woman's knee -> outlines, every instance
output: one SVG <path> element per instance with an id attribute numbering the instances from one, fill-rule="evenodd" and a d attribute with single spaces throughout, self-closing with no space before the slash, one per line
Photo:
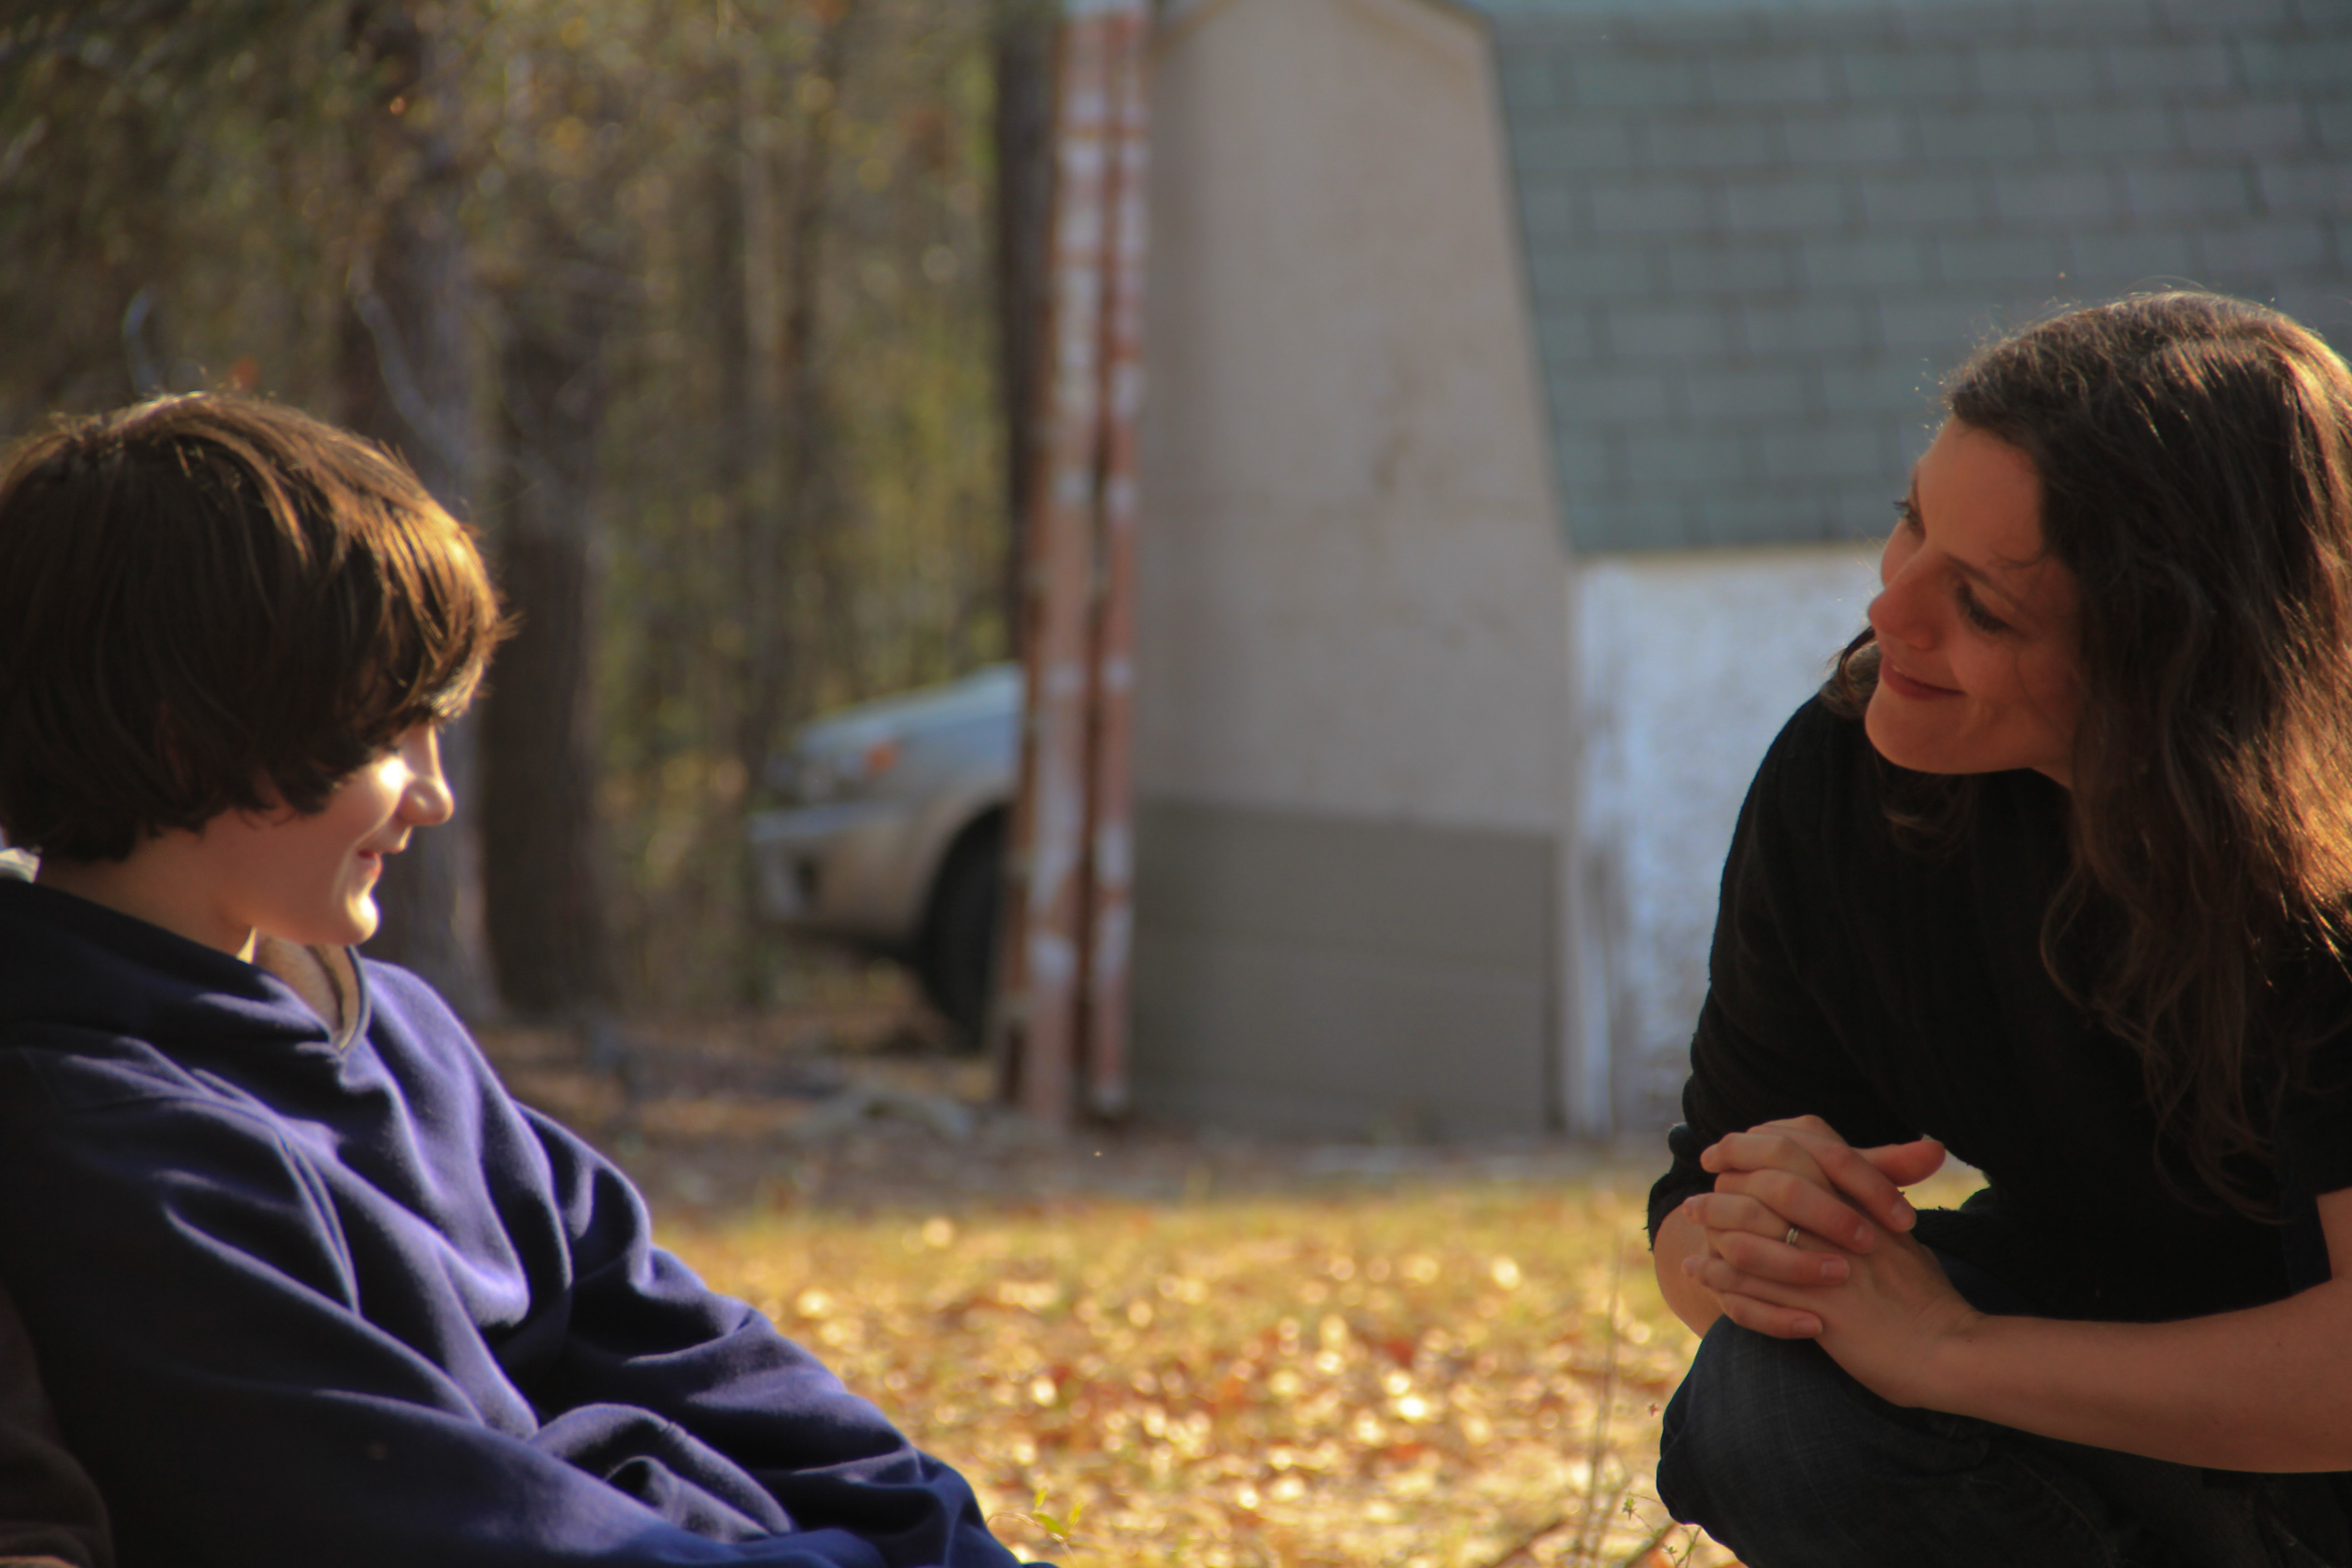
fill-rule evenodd
<path id="1" fill-rule="evenodd" d="M 1879 1568 L 1890 1563 L 2084 1566 L 2119 1561 L 2120 1527 L 2095 1492 L 2062 1465 L 2020 1449 L 2013 1435 L 1963 1417 L 1894 1406 L 1860 1385 L 1811 1342 L 1774 1340 L 1720 1320 L 1710 1331 L 1666 1414 L 1657 1478 L 1661 1497 L 1675 1518 L 1698 1524 L 1758 1568 Z"/>
<path id="2" fill-rule="evenodd" d="M 1841 1489 L 1853 1478 L 1867 1482 L 1875 1464 L 1880 1414 L 1870 1407 L 1875 1402 L 1811 1342 L 1777 1340 L 1719 1320 L 1709 1331 L 1685 1379 L 1665 1412 L 1658 1477 L 1662 1497 L 1676 1516 L 1708 1524 L 1708 1514 L 1748 1516 L 1761 1510 L 1803 1506 L 1822 1487 Z"/>

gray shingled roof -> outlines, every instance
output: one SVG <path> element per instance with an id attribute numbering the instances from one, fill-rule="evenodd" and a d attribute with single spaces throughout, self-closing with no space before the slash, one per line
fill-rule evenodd
<path id="1" fill-rule="evenodd" d="M 1511 162 L 1566 524 L 1580 551 L 1642 550 L 1876 535 L 1927 432 L 1937 376 L 1980 336 L 2055 305 L 2187 281 L 2273 301 L 2346 342 L 2352 307 L 2352 5 L 2330 0 L 1881 0 L 1675 1 L 1487 0 Z"/>

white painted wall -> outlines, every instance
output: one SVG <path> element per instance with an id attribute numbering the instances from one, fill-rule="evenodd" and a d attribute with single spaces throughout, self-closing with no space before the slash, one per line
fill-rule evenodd
<path id="1" fill-rule="evenodd" d="M 1475 17 L 1424 0 L 1209 0 L 1170 13 L 1154 62 L 1154 174 L 1138 699 L 1138 787 L 1142 795 L 1412 823 L 1564 834 L 1567 799 L 1566 560 L 1552 501 L 1488 44 Z"/>
<path id="2" fill-rule="evenodd" d="M 1619 1131 L 1665 1125 L 1659 1099 L 1678 1089 L 1701 999 L 1721 868 L 1742 798 L 1766 748 L 1791 712 L 1820 685 L 1832 657 L 1861 628 L 1876 583 L 1876 548 L 1847 545 L 1587 557 L 1576 574 L 1574 617 L 1581 745 L 1577 831 L 1574 990 L 1585 1042 L 1606 1041 L 1605 1053 L 1586 1047 L 1576 1059 L 1584 1079 L 1570 1089 L 1594 1131 L 1593 1110 L 1610 1106 Z"/>

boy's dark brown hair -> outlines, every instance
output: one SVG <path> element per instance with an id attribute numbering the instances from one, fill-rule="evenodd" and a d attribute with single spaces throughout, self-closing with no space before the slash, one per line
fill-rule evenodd
<path id="1" fill-rule="evenodd" d="M 437 505 L 399 460 L 352 435 L 268 401 L 190 394 L 92 417 L 61 419 L 18 447 L 0 474 L 0 828 L 12 842 L 64 860 L 119 860 L 160 831 L 197 828 L 226 810 L 315 812 L 341 780 L 415 723 L 450 717 L 467 701 L 502 628 L 496 595 L 468 531 Z"/>

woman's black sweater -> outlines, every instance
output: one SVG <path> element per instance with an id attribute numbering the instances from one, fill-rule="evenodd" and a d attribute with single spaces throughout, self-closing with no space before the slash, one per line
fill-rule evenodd
<path id="1" fill-rule="evenodd" d="M 2352 1185 L 2352 1092 L 2298 1094 L 2277 1121 L 2280 1226 L 2190 1205 L 2158 1174 L 2155 1131 L 2134 1052 L 2065 1000 L 2042 961 L 2042 923 L 2066 862 L 2064 789 L 2032 771 L 1984 777 L 1973 823 L 1958 848 L 1934 856 L 1898 845 L 1885 818 L 1885 793 L 1895 770 L 1876 756 L 1858 721 L 1834 716 L 1817 700 L 1797 712 L 1768 753 L 1743 807 L 1724 875 L 1706 999 L 1697 1026 L 1672 1165 L 1650 1196 L 1652 1233 L 1675 1203 L 1713 1184 L 1696 1156 L 1718 1137 L 1768 1120 L 1814 1112 L 1858 1147 L 1932 1135 L 1986 1175 L 1989 1185 L 1959 1209 L 1922 1215 L 1920 1239 L 1991 1271 L 2056 1317 L 2146 1321 L 2199 1315 L 2266 1301 L 2329 1277 L 2313 1196 Z M 2345 1083 L 2352 1039 L 2317 1053 L 2315 1081 Z"/>

